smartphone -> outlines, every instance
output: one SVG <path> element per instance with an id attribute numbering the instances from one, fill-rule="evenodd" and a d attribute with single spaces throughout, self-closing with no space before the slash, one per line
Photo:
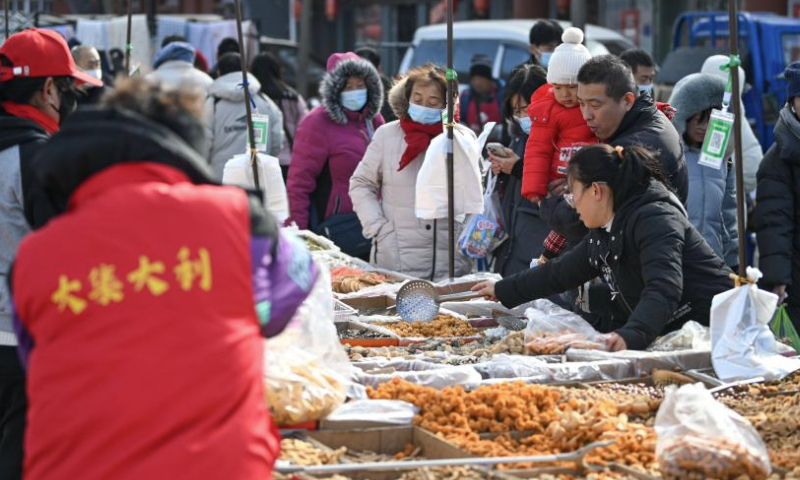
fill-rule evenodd
<path id="1" fill-rule="evenodd" d="M 495 156 L 504 158 L 508 156 L 502 144 L 494 142 L 487 144 L 487 150 Z"/>

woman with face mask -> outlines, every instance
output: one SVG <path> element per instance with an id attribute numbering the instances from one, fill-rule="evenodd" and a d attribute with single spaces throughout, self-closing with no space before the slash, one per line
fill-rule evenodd
<path id="1" fill-rule="evenodd" d="M 494 253 L 495 259 L 494 271 L 505 277 L 527 269 L 532 259 L 538 257 L 541 252 L 543 241 L 549 232 L 549 226 L 541 219 L 538 205 L 524 198 L 521 193 L 521 186 L 526 146 L 533 122 L 526 111 L 533 94 L 538 88 L 547 83 L 545 70 L 541 66 L 525 65 L 518 68 L 509 80 L 505 90 L 504 116 L 512 139 L 502 158 L 489 151 L 489 157 L 493 173 L 498 175 L 497 190 L 501 196 L 502 210 L 505 227 L 509 236 Z"/>
<path id="2" fill-rule="evenodd" d="M 361 236 L 361 226 L 353 210 L 353 203 L 348 193 L 350 179 L 370 143 L 377 128 L 385 123 L 380 111 L 383 99 L 383 88 L 379 74 L 372 64 L 351 52 L 332 54 L 327 63 L 327 72 L 320 85 L 321 104 L 315 108 L 302 120 L 296 131 L 287 183 L 287 192 L 290 205 L 290 222 L 294 221 L 301 229 L 310 229 L 326 235 L 348 254 L 365 258 L 369 255 L 370 242 Z"/>
<path id="3" fill-rule="evenodd" d="M 680 201 L 667 187 L 657 158 L 642 147 L 613 147 L 606 144 L 586 146 L 573 156 L 567 170 L 568 193 L 564 198 L 577 212 L 589 233 L 580 243 L 563 255 L 538 267 L 497 282 L 481 282 L 472 289 L 490 298 L 497 298 L 508 308 L 571 289 L 599 276 L 612 292 L 613 314 L 593 325 L 602 333 L 609 333 L 605 344 L 608 350 L 644 350 L 659 336 L 679 328 L 690 319 L 708 326 L 712 297 L 733 287 L 730 271 L 691 224 Z"/>
<path id="4" fill-rule="evenodd" d="M 373 242 L 370 261 L 380 267 L 420 278 L 438 280 L 448 275 L 448 230 L 446 221 L 419 220 L 415 214 L 416 182 L 426 152 L 432 139 L 443 133 L 442 115 L 446 107 L 446 82 L 444 70 L 429 64 L 412 70 L 391 89 L 388 99 L 399 120 L 388 123 L 376 131 L 374 141 L 370 145 L 350 182 L 350 195 L 363 228 L 363 234 Z M 455 274 L 459 276 L 469 272 L 471 263 L 457 252 L 456 257 Z M 457 129 L 468 132 L 468 127 L 457 125 Z M 457 227 L 456 240 L 459 234 Z"/>

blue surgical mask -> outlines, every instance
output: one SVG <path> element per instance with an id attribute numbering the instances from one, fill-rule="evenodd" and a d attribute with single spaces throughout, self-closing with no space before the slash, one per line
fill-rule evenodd
<path id="1" fill-rule="evenodd" d="M 541 66 L 546 69 L 548 68 L 549 64 L 551 58 L 553 53 L 551 52 L 543 52 L 541 55 L 540 62 Z"/>
<path id="2" fill-rule="evenodd" d="M 531 128 L 532 122 L 531 118 L 527 116 L 520 117 L 515 117 L 517 122 L 522 130 L 526 135 L 530 135 Z"/>
<path id="3" fill-rule="evenodd" d="M 343 91 L 340 95 L 340 99 L 343 107 L 348 110 L 356 112 L 363 109 L 367 102 L 367 89 L 357 89 L 359 90 Z"/>
<path id="4" fill-rule="evenodd" d="M 442 109 L 427 107 L 412 103 L 409 104 L 408 114 L 412 121 L 422 124 L 431 125 L 442 121 Z"/>
<path id="5" fill-rule="evenodd" d="M 640 93 L 644 92 L 651 93 L 652 95 L 653 90 L 653 86 L 654 85 L 651 84 L 647 85 L 637 85 L 638 90 Z"/>

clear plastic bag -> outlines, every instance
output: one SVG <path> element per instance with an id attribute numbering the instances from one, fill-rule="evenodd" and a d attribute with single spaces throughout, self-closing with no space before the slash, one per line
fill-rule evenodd
<path id="1" fill-rule="evenodd" d="M 647 348 L 647 351 L 672 351 L 692 349 L 697 350 L 710 350 L 710 331 L 708 327 L 705 327 L 694 321 L 688 321 L 679 330 L 671 332 L 657 339 L 651 346 Z"/>
<path id="2" fill-rule="evenodd" d="M 655 429 L 658 436 L 656 454 L 661 473 L 665 478 L 698 479 L 713 478 L 723 480 L 733 480 L 743 475 L 753 480 L 764 480 L 771 474 L 771 468 L 768 451 L 758 432 L 747 420 L 717 401 L 701 384 L 689 384 L 678 389 L 674 386 L 668 387 L 662 404 L 656 416 Z"/>
<path id="3" fill-rule="evenodd" d="M 326 269 L 319 267 L 320 273 L 311 293 L 298 310 L 284 331 L 279 335 L 265 341 L 264 370 L 265 401 L 274 419 L 279 425 L 291 425 L 321 419 L 345 402 L 351 367 L 347 356 L 339 340 L 333 320 L 333 306 L 329 275 Z"/>
<path id="4" fill-rule="evenodd" d="M 487 175 L 486 192 L 484 196 L 484 213 L 472 215 L 467 222 L 458 241 L 458 246 L 467 257 L 479 259 L 484 259 L 505 240 L 507 235 L 504 227 L 500 205 L 499 197 L 494 191 L 497 179 L 490 170 Z"/>
<path id="5" fill-rule="evenodd" d="M 387 423 L 401 425 L 410 425 L 415 415 L 419 412 L 419 408 L 413 404 L 400 400 L 366 399 L 348 402 L 341 406 L 328 416 L 326 420 L 339 422 L 350 421 L 359 421 Z"/>
<path id="6" fill-rule="evenodd" d="M 759 289 L 756 284 L 747 284 L 717 295 L 713 298 L 710 316 L 712 347 L 712 362 L 718 377 L 725 382 L 762 376 L 767 380 L 779 380 L 795 371 L 800 370 L 800 359 L 788 358 L 781 355 L 784 346 L 778 343 L 769 326 L 778 301 L 777 295 Z M 755 282 L 761 277 L 761 272 L 748 266 L 747 271 L 749 279 Z"/>
<path id="7" fill-rule="evenodd" d="M 527 309 L 525 314 L 528 319 L 528 324 L 525 334 L 526 351 L 533 355 L 547 355 L 564 353 L 567 349 L 572 348 L 599 350 L 605 350 L 605 339 L 607 335 L 600 334 L 591 325 L 578 315 L 564 309 L 545 299 L 541 299 L 534 302 L 532 307 Z"/>
<path id="8" fill-rule="evenodd" d="M 354 369 L 354 380 L 365 386 L 376 387 L 397 378 L 422 386 L 430 387 L 439 389 L 454 386 L 461 386 L 466 389 L 476 388 L 481 380 L 481 375 L 471 366 L 455 366 L 434 364 L 417 360 L 392 359 L 385 362 L 361 362 L 355 365 L 359 368 Z"/>

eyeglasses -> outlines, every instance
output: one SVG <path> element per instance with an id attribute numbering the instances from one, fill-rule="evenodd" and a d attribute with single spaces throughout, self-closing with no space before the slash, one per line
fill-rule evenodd
<path id="1" fill-rule="evenodd" d="M 575 200 L 573 192 L 568 192 L 563 195 L 563 197 L 568 206 L 575 209 Z M 601 181 L 593 182 L 589 184 L 584 186 L 584 189 L 586 189 L 593 184 L 601 185 L 609 182 Z"/>

